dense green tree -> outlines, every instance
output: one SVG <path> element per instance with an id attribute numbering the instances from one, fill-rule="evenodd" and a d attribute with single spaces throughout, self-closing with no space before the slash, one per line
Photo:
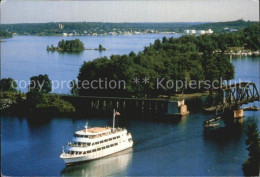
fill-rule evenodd
<path id="1" fill-rule="evenodd" d="M 0 91 L 2 92 L 9 91 L 13 92 L 17 92 L 17 83 L 11 78 L 4 78 L 0 80 Z"/>
<path id="2" fill-rule="evenodd" d="M 38 91 L 39 90 L 32 89 L 32 90 L 26 93 L 26 100 L 27 106 L 30 110 L 34 110 L 37 104 L 38 104 L 42 103 L 43 97 L 43 93 Z"/>
<path id="3" fill-rule="evenodd" d="M 45 93 L 47 93 L 51 92 L 52 88 L 52 84 L 47 74 L 43 75 L 39 74 L 41 75 L 31 77 L 30 79 L 29 92 L 34 91 Z"/>
<path id="4" fill-rule="evenodd" d="M 75 107 L 69 102 L 62 99 L 57 95 L 43 94 L 42 97 L 41 102 L 40 102 L 37 104 L 35 106 L 36 111 L 47 112 L 62 113 L 75 112 Z"/>
<path id="5" fill-rule="evenodd" d="M 249 157 L 245 163 L 243 165 L 243 169 L 245 176 L 259 176 L 260 174 L 260 138 L 258 130 L 256 123 L 252 123 L 254 124 L 248 126 L 247 135 L 246 145 L 248 146 L 247 149 L 249 152 Z"/>
<path id="6" fill-rule="evenodd" d="M 73 96 L 78 96 L 78 92 L 77 83 L 75 80 L 73 80 L 70 82 L 71 90 L 70 91 Z"/>
<path id="7" fill-rule="evenodd" d="M 78 39 L 72 40 L 68 40 L 64 41 L 62 38 L 62 40 L 58 42 L 58 46 L 56 47 L 55 48 L 52 44 L 50 48 L 47 45 L 47 49 L 48 51 L 52 51 L 69 52 L 80 52 L 84 50 L 85 48 L 84 49 L 84 44 Z"/>
<path id="8" fill-rule="evenodd" d="M 107 50 L 100 44 L 98 48 L 99 52 L 100 51 Z"/>
<path id="9" fill-rule="evenodd" d="M 0 28 L 0 39 L 8 38 L 12 38 L 13 37 L 12 33 L 7 31 L 2 31 Z"/>

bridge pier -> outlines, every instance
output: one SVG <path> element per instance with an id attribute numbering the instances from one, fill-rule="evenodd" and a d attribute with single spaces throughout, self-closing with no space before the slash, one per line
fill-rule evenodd
<path id="1" fill-rule="evenodd" d="M 236 109 L 234 110 L 233 111 L 233 115 L 234 119 L 239 118 L 245 117 L 244 116 L 244 110 L 242 109 Z"/>

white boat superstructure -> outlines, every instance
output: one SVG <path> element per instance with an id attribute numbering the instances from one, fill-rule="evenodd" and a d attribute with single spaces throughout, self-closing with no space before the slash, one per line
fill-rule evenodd
<path id="1" fill-rule="evenodd" d="M 127 130 L 123 128 L 114 128 L 114 121 L 116 113 L 114 111 L 113 116 L 113 127 L 97 127 L 89 128 L 86 124 L 85 129 L 81 130 L 75 132 L 72 142 L 69 142 L 66 148 L 60 156 L 64 161 L 67 164 L 78 162 L 91 160 L 99 158 L 121 151 L 129 148 L 133 146 L 133 142 L 131 134 Z"/>

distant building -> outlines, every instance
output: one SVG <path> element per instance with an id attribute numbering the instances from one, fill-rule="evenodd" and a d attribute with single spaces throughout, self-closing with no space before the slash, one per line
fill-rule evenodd
<path id="1" fill-rule="evenodd" d="M 208 34 L 213 34 L 213 30 L 209 29 L 205 32 Z"/>
<path id="2" fill-rule="evenodd" d="M 118 33 L 114 32 L 110 32 L 107 34 L 112 35 L 116 35 Z"/>
<path id="3" fill-rule="evenodd" d="M 199 30 L 198 29 L 197 34 L 201 35 L 206 34 L 206 31 L 204 30 Z"/>
<path id="4" fill-rule="evenodd" d="M 196 34 L 196 30 L 189 30 L 189 34 Z"/>
<path id="5" fill-rule="evenodd" d="M 61 31 L 64 27 L 64 25 L 60 24 L 58 24 L 59 29 L 61 29 Z"/>
<path id="6" fill-rule="evenodd" d="M 184 30 L 185 35 L 186 34 L 189 34 L 189 30 L 187 29 L 188 30 Z"/>
<path id="7" fill-rule="evenodd" d="M 65 33 L 61 33 L 64 35 L 62 36 L 67 36 L 69 34 Z"/>
<path id="8" fill-rule="evenodd" d="M 228 31 L 229 29 L 230 28 L 226 27 L 225 26 L 224 31 Z"/>

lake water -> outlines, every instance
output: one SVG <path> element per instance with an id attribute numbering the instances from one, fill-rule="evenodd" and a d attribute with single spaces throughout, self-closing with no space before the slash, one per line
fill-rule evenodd
<path id="1" fill-rule="evenodd" d="M 63 88 L 61 86 L 52 92 L 69 94 L 69 89 L 65 86 L 69 81 L 77 78 L 80 66 L 82 65 L 84 61 L 89 61 L 104 56 L 129 54 L 132 50 L 136 53 L 143 50 L 144 46 L 148 46 L 149 44 L 154 42 L 154 40 L 163 38 L 163 36 L 172 37 L 179 37 L 179 35 L 170 35 L 154 34 L 152 35 L 142 35 L 120 36 L 95 36 L 73 37 L 46 37 L 24 36 L 16 36 L 11 39 L 5 39 L 5 42 L 1 42 L 1 72 L 2 78 L 10 77 L 20 82 L 20 90 L 26 92 L 28 87 L 24 84 L 29 83 L 30 77 L 42 74 L 47 74 L 52 81 L 57 80 L 60 84 L 63 80 L 65 84 Z M 84 44 L 85 48 L 91 49 L 98 48 L 99 44 L 102 44 L 102 46 L 110 50 L 100 52 L 95 50 L 86 50 L 78 54 L 63 54 L 56 52 L 47 52 L 46 48 L 52 44 L 57 47 L 59 41 L 63 39 L 68 40 L 79 38 Z"/>
<path id="2" fill-rule="evenodd" d="M 244 175 L 241 166 L 248 157 L 245 142 L 247 125 L 256 122 L 260 128 L 260 111 L 254 112 L 245 112 L 245 118 L 230 127 L 221 122 L 221 128 L 204 132 L 202 122 L 215 116 L 205 114 L 200 111 L 191 109 L 190 115 L 177 121 L 167 121 L 160 116 L 155 119 L 146 118 L 145 120 L 138 116 L 131 119 L 120 116 L 119 125 L 128 129 L 132 134 L 134 142 L 133 148 L 105 158 L 76 165 L 67 168 L 64 163 L 59 157 L 63 145 L 70 141 L 75 131 L 84 126 L 87 120 L 90 126 L 104 126 L 112 124 L 112 118 L 72 118 L 68 117 L 42 118 L 40 122 L 34 120 L 39 117 L 31 117 L 1 116 L 1 160 L 2 174 L 12 176 L 107 176 L 140 176 L 149 175 L 158 176 L 166 175 L 171 176 L 175 175 L 182 176 L 187 175 L 240 176 Z M 101 56 L 109 56 L 113 54 L 127 54 L 131 51 L 137 52 L 143 49 L 144 45 L 148 45 L 158 38 L 162 39 L 163 35 L 137 35 L 135 36 L 116 36 L 80 37 L 86 48 L 95 48 L 100 44 L 111 50 L 100 53 L 96 51 L 85 51 L 79 55 L 74 55 L 54 53 L 49 53 L 45 50 L 47 45 L 56 44 L 62 37 L 44 37 L 16 36 L 1 43 L 1 71 L 2 77 L 11 77 L 18 80 L 28 80 L 32 76 L 40 74 L 48 74 L 50 79 L 67 80 L 76 78 L 79 68 L 83 61 L 88 61 Z M 260 58 L 238 57 L 231 60 L 235 67 L 236 72 L 235 79 L 256 82 L 259 91 L 259 72 Z M 57 92 L 66 93 L 69 91 L 59 90 Z M 259 102 L 255 102 L 255 106 L 260 106 Z"/>

